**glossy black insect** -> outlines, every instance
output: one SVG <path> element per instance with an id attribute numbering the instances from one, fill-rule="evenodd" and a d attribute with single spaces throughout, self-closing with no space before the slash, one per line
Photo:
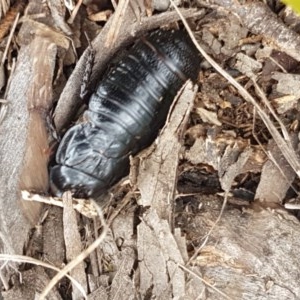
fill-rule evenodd
<path id="1" fill-rule="evenodd" d="M 53 192 L 57 195 L 61 195 L 63 191 L 70 190 L 78 197 L 97 197 L 128 173 L 129 165 L 129 157 L 152 143 L 166 119 L 171 104 L 175 96 L 186 80 L 190 79 L 195 80 L 199 74 L 200 58 L 198 52 L 186 33 L 182 31 L 167 31 L 157 30 L 138 40 L 129 51 L 125 58 L 121 59 L 102 79 L 89 101 L 88 109 L 84 114 L 84 123 L 78 124 L 69 129 L 63 138 L 56 154 L 57 165 L 51 168 L 50 177 Z"/>

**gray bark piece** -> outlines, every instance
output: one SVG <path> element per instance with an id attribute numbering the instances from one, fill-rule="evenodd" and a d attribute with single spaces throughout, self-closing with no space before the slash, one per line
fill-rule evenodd
<path id="1" fill-rule="evenodd" d="M 272 76 L 272 78 L 278 81 L 276 88 L 277 92 L 280 93 L 290 95 L 294 95 L 298 100 L 300 96 L 300 75 L 298 74 L 289 74 L 277 72 L 273 72 L 275 73 Z"/>
<path id="2" fill-rule="evenodd" d="M 177 174 L 177 170 L 182 147 L 180 139 L 182 131 L 185 126 L 192 108 L 197 89 L 190 82 L 178 96 L 178 101 L 175 100 L 176 105 L 173 112 L 171 113 L 169 122 L 167 125 L 162 131 L 158 139 L 158 143 L 156 149 L 147 158 L 142 161 L 138 177 L 137 184 L 141 193 L 141 199 L 139 204 L 146 207 L 151 205 L 157 212 L 160 218 L 167 220 L 172 224 L 171 220 L 173 204 L 173 199 L 176 186 Z"/>
<path id="3" fill-rule="evenodd" d="M 105 288 L 101 287 L 99 287 L 99 288 L 90 294 L 88 295 L 87 299 L 90 300 L 108 300 L 109 298 Z"/>
<path id="4" fill-rule="evenodd" d="M 134 280 L 131 275 L 136 259 L 136 248 L 133 236 L 133 214 L 129 214 L 125 216 L 121 215 L 114 220 L 112 227 L 112 231 L 109 231 L 104 241 L 100 246 L 103 254 L 102 259 L 107 262 L 107 270 L 113 278 L 110 288 L 110 291 L 107 295 L 108 299 L 135 299 L 135 288 Z M 118 247 L 116 243 L 120 238 L 126 242 Z M 99 298 L 91 298 L 94 299 L 101 299 Z"/>
<path id="5" fill-rule="evenodd" d="M 28 86 L 32 76 L 30 69 L 32 62 L 30 59 L 30 47 L 25 47 L 20 50 L 18 63 L 15 71 L 15 75 L 11 83 L 7 98 L 9 102 L 9 110 L 3 123 L 0 127 L 0 147 L 1 169 L 0 183 L 1 187 L 0 192 L 0 221 L 1 253 L 22 253 L 24 242 L 28 231 L 30 227 L 29 223 L 25 218 L 22 212 L 18 207 L 17 201 L 21 198 L 18 191 L 18 183 L 20 170 L 24 156 L 26 139 L 26 129 L 29 117 L 26 108 L 27 103 L 24 95 L 28 90 Z M 18 232 L 20 236 L 14 237 L 12 232 Z"/>
<path id="6" fill-rule="evenodd" d="M 261 178 L 255 194 L 255 199 L 258 199 L 262 202 L 271 202 L 281 204 L 286 194 L 286 193 L 294 179 L 296 174 L 289 164 L 287 162 L 282 153 L 279 149 L 274 140 L 270 140 L 268 147 L 269 152 L 271 153 L 277 166 L 270 160 L 266 162 L 263 168 Z M 298 142 L 298 138 L 294 135 L 292 138 L 292 142 L 295 148 L 296 143 Z M 280 172 L 279 167 L 281 170 Z"/>
<path id="7" fill-rule="evenodd" d="M 70 192 L 68 192 L 63 195 L 64 210 L 63 211 L 64 236 L 66 250 L 66 258 L 68 263 L 73 260 L 82 253 L 82 248 L 81 238 L 78 230 L 77 219 L 76 213 L 72 205 L 72 197 Z M 83 289 L 87 292 L 87 282 L 85 270 L 84 262 L 82 262 L 79 264 L 70 271 L 70 275 L 80 283 Z M 73 289 L 72 296 L 73 300 L 78 300 L 82 299 L 82 294 L 74 284 L 72 284 Z"/>
<path id="8" fill-rule="evenodd" d="M 121 252 L 121 257 L 118 271 L 113 280 L 111 287 L 110 299 L 117 299 L 132 300 L 136 299 L 135 294 L 136 288 L 132 279 L 130 275 L 131 275 L 136 258 L 136 253 L 135 249 L 129 247 L 125 247 Z"/>
<path id="9" fill-rule="evenodd" d="M 236 142 L 232 145 L 221 142 L 219 143 L 217 139 L 213 139 L 210 135 L 205 139 L 201 137 L 197 139 L 192 147 L 185 153 L 185 157 L 190 160 L 192 164 L 196 164 L 203 163 L 210 165 L 216 170 L 217 169 L 223 191 L 229 191 L 232 185 L 234 178 L 238 175 L 244 172 L 243 168 L 249 159 L 252 151 L 250 147 L 241 146 Z"/>
<path id="10" fill-rule="evenodd" d="M 185 277 L 184 273 L 178 266 L 178 264 L 184 264 L 184 260 L 177 244 L 177 242 L 171 231 L 172 224 L 173 202 L 176 185 L 178 163 L 182 148 L 180 140 L 182 132 L 185 127 L 189 114 L 191 110 L 196 92 L 191 83 L 188 83 L 180 93 L 175 102 L 176 104 L 171 112 L 166 126 L 159 137 L 156 149 L 141 161 L 137 183 L 141 193 L 140 204 L 145 207 L 151 206 L 143 216 L 142 223 L 137 226 L 137 246 L 139 265 L 140 296 L 143 298 L 152 296 L 161 299 L 179 299 L 185 295 Z"/>
<path id="11" fill-rule="evenodd" d="M 148 212 L 144 214 L 143 221 L 138 227 L 138 236 L 137 241 L 139 250 L 138 255 L 140 271 L 140 292 L 143 299 L 149 291 L 159 299 L 178 299 L 185 295 L 185 276 L 183 271 L 179 268 L 177 264 L 184 264 L 184 262 L 179 249 L 178 249 L 176 241 L 170 230 L 168 222 L 160 219 L 154 210 L 151 207 Z"/>
<path id="12" fill-rule="evenodd" d="M 299 278 L 300 274 L 299 263 L 300 258 L 298 233 L 299 229 L 299 221 L 293 216 L 283 210 L 262 210 L 258 211 L 255 206 L 255 210 L 249 209 L 243 213 L 237 209 L 227 208 L 224 212 L 221 219 L 210 235 L 208 241 L 197 256 L 191 263 L 194 267 L 193 271 L 197 271 L 197 266 L 203 278 L 221 292 L 227 295 L 228 299 L 251 300 L 299 299 L 300 295 Z M 210 209 L 214 205 L 222 206 L 218 198 L 209 197 L 209 203 L 204 203 L 201 214 L 195 215 L 191 221 L 190 236 L 201 240 L 218 217 L 219 209 Z M 207 286 L 205 299 L 224 300 L 224 296 Z"/>
<path id="13" fill-rule="evenodd" d="M 230 13 L 236 15 L 246 28 L 254 34 L 262 35 L 280 50 L 285 52 L 296 60 L 300 61 L 299 49 L 300 45 L 300 37 L 295 31 L 285 25 L 271 10 L 265 3 L 259 2 L 251 2 L 241 3 L 235 0 L 209 0 L 209 4 L 218 5 L 224 10 L 230 11 Z"/>
<path id="14" fill-rule="evenodd" d="M 28 46 L 24 46 L 20 49 L 17 63 L 8 92 L 7 100 L 9 101 L 8 113 L 4 121 L 0 127 L 0 156 L 1 160 L 0 191 L 0 251 L 6 253 L 13 253 L 22 254 L 24 243 L 27 237 L 27 233 L 30 227 L 37 222 L 39 215 L 39 210 L 40 206 L 33 203 L 21 203 L 20 188 L 19 184 L 22 179 L 22 187 L 37 187 L 43 190 L 47 185 L 47 173 L 44 167 L 47 163 L 47 156 L 42 152 L 48 146 L 43 117 L 48 107 L 52 89 L 52 76 L 54 68 L 56 51 L 56 46 L 45 39 L 36 38 Z M 31 179 L 26 171 L 31 170 L 35 167 L 35 172 Z M 35 138 L 36 138 L 34 145 L 28 142 Z M 45 72 L 42 77 L 40 72 L 41 68 Z M 31 223 L 25 218 L 24 213 L 30 219 Z M 35 153 L 35 149 L 39 149 L 39 153 Z M 37 54 L 43 53 L 43 57 Z M 36 130 L 34 134 L 34 127 Z M 40 168 L 36 167 L 38 164 Z"/>
<path id="15" fill-rule="evenodd" d="M 35 267 L 31 269 L 22 273 L 22 277 L 23 279 L 22 283 L 18 285 L 14 285 L 12 289 L 6 292 L 3 292 L 3 300 L 14 300 L 18 299 L 27 300 L 38 299 L 39 294 L 41 293 L 50 281 L 47 275 L 42 267 Z M 54 287 L 49 294 L 47 299 L 56 300 L 63 300 L 59 294 Z M 1 294 L 0 297 L 1 300 Z"/>
<path id="16" fill-rule="evenodd" d="M 113 280 L 111 287 L 110 299 L 136 299 L 135 295 L 136 289 L 134 282 L 131 275 L 136 259 L 136 242 L 133 231 L 134 227 L 134 216 L 132 213 L 128 213 L 125 215 L 119 215 L 114 221 L 112 225 L 112 229 L 114 234 L 115 242 L 120 241 L 124 242 L 119 246 L 120 250 L 120 263 L 118 267 L 118 271 L 116 275 Z"/>
<path id="17" fill-rule="evenodd" d="M 166 270 L 166 263 L 158 242 L 156 239 L 154 232 L 152 232 L 151 228 L 144 223 L 143 223 L 138 226 L 138 254 L 140 274 L 140 292 L 143 299 L 151 289 L 151 295 L 155 295 L 162 298 L 164 297 L 170 296 L 170 288 L 168 284 L 168 278 Z"/>
<path id="18" fill-rule="evenodd" d="M 186 241 L 187 243 L 185 236 L 182 236 L 181 233 L 181 229 L 179 228 L 175 228 L 174 231 L 174 237 L 177 243 L 177 244 L 182 256 L 185 263 L 188 261 L 188 253 L 186 247 Z"/>
<path id="19" fill-rule="evenodd" d="M 62 268 L 65 262 L 65 249 L 63 231 L 63 215 L 62 217 L 63 212 L 61 208 L 53 206 L 49 206 L 49 213 L 47 217 L 43 226 L 43 260 L 51 262 L 55 267 Z M 46 271 L 50 277 L 54 277 L 57 273 L 57 272 L 53 270 L 47 269 Z"/>

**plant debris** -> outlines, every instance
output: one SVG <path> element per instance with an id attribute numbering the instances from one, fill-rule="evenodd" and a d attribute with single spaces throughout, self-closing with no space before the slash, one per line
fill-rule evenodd
<path id="1" fill-rule="evenodd" d="M 8 0 L 0 4 L 0 154 L 1 158 L 0 223 L 0 285 L 3 299 L 215 299 L 279 299 L 300 299 L 298 250 L 300 173 L 299 146 L 299 73 L 300 18 L 278 1 L 257 1 L 239 2 L 231 0 L 177 1 L 181 11 L 174 10 L 174 1 L 46 1 L 18 1 L 10 6 Z M 103 74 L 134 39 L 157 27 L 176 28 L 185 26 L 186 21 L 204 58 L 196 86 L 188 82 L 175 98 L 166 123 L 153 145 L 131 158 L 130 175 L 101 196 L 96 204 L 93 200 L 73 199 L 69 192 L 61 199 L 49 197 L 48 167 L 61 137 L 74 122 L 80 122 L 86 101 Z M 84 77 L 87 63 L 90 67 L 90 81 Z"/>

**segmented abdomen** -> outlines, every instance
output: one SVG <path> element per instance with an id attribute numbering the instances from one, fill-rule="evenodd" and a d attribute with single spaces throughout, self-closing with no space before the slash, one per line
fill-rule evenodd
<path id="1" fill-rule="evenodd" d="M 96 92 L 90 97 L 88 110 L 84 114 L 85 122 L 74 126 L 65 134 L 56 154 L 57 165 L 52 168 L 50 175 L 52 190 L 58 195 L 67 190 L 72 190 L 77 197 L 96 197 L 110 187 L 128 172 L 129 164 L 129 156 L 133 155 L 151 143 L 164 123 L 171 104 L 176 94 L 187 79 L 196 80 L 199 71 L 200 59 L 197 51 L 187 35 L 181 31 L 164 31 L 158 30 L 139 40 L 129 51 L 128 55 L 117 63 L 114 68 L 107 73 L 97 87 Z"/>

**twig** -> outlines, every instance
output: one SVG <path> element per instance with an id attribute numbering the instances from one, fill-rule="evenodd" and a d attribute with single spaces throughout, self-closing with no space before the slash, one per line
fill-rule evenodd
<path id="1" fill-rule="evenodd" d="M 18 23 L 20 15 L 20 13 L 17 13 L 17 14 L 14 21 L 12 28 L 10 31 L 10 32 L 5 49 L 1 62 L 1 65 L 3 65 L 5 61 L 8 51 L 10 45 L 12 40 L 12 38 L 15 32 L 16 27 Z"/>
<path id="2" fill-rule="evenodd" d="M 22 199 L 26 201 L 32 201 L 39 202 L 60 207 L 63 207 L 63 202 L 57 198 L 54 197 L 44 196 L 37 194 L 32 194 L 27 191 L 21 191 Z M 85 199 L 84 200 L 78 199 L 73 198 L 73 207 L 80 213 L 89 218 L 93 218 L 93 217 L 97 216 L 97 211 L 89 200 Z"/>
<path id="3" fill-rule="evenodd" d="M 116 8 L 112 24 L 107 35 L 107 38 L 105 43 L 105 47 L 110 47 L 110 45 L 114 44 L 115 41 L 118 35 L 121 25 L 122 25 L 126 10 L 129 3 L 129 0 L 121 0 Z"/>
<path id="4" fill-rule="evenodd" d="M 70 17 L 67 22 L 70 24 L 73 24 L 75 18 L 78 12 L 80 7 L 82 4 L 83 0 L 79 0 L 76 4 L 76 5 L 72 12 Z"/>

